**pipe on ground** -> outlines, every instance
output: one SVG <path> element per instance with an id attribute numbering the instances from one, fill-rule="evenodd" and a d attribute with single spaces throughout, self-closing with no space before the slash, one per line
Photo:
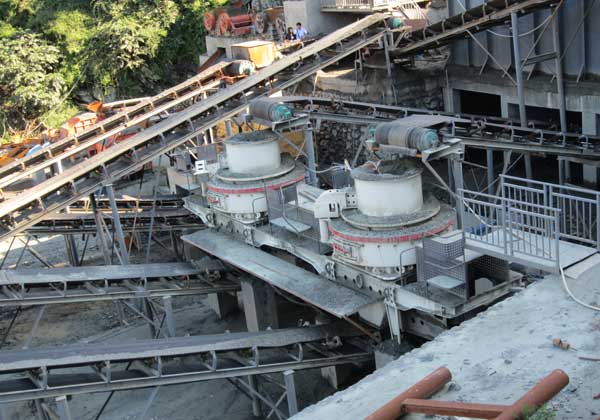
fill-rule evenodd
<path id="1" fill-rule="evenodd" d="M 394 420 L 403 415 L 403 402 L 408 399 L 424 399 L 428 398 L 443 388 L 452 378 L 451 372 L 446 367 L 440 367 L 426 377 L 409 388 L 405 391 L 365 418 L 365 420 Z"/>

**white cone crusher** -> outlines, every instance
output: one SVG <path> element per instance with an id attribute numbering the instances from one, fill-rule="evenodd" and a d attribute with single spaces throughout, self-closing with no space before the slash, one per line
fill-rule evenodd
<path id="1" fill-rule="evenodd" d="M 315 206 L 315 216 L 320 219 L 321 241 L 331 244 L 333 251 L 333 260 L 352 265 L 384 280 L 396 280 L 410 267 L 416 265 L 416 248 L 422 239 L 445 231 L 451 228 L 454 222 L 454 211 L 449 206 L 442 204 L 429 192 L 424 193 L 422 185 L 422 169 L 414 160 L 403 159 L 391 161 L 369 162 L 351 171 L 351 175 L 354 182 L 354 189 L 350 191 L 331 190 L 324 193 L 317 199 Z"/>
<path id="2" fill-rule="evenodd" d="M 261 130 L 249 132 L 239 133 L 224 143 L 226 155 L 226 165 L 221 167 L 206 184 L 206 198 L 211 209 L 228 216 L 240 222 L 247 224 L 255 223 L 264 219 L 267 211 L 266 191 L 279 189 L 288 186 L 304 182 L 305 174 L 304 168 L 295 161 L 287 154 L 282 155 L 278 140 L 279 136 L 271 130 Z"/>

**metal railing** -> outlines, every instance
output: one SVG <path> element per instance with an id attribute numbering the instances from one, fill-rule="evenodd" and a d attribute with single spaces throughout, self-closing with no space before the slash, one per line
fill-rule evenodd
<path id="1" fill-rule="evenodd" d="M 504 175 L 501 179 L 503 196 L 510 199 L 516 200 L 524 205 L 535 205 L 560 209 L 559 230 L 560 239 L 564 239 L 584 245 L 593 247 L 600 250 L 600 226 L 597 221 L 600 207 L 600 192 L 579 187 L 565 186 Z"/>
<path id="2" fill-rule="evenodd" d="M 559 263 L 560 217 L 561 213 L 560 209 L 523 200 L 523 201 L 505 196 L 500 197 L 468 190 L 460 190 L 461 204 L 460 208 L 464 234 L 466 240 L 480 244 L 482 249 L 496 252 L 504 255 L 511 260 L 528 261 L 531 257 L 549 264 L 558 269 Z M 533 197 L 538 197 L 531 191 Z"/>
<path id="3" fill-rule="evenodd" d="M 414 0 L 321 0 L 321 9 L 331 9 L 342 10 L 346 9 L 361 10 L 374 10 L 398 7 L 407 4 L 412 4 Z"/>

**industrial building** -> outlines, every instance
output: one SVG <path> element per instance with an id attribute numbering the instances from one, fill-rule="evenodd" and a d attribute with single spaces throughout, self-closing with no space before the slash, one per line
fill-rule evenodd
<path id="1" fill-rule="evenodd" d="M 206 13 L 207 50 L 197 75 L 153 97 L 132 100 L 90 126 L 0 166 L 0 305 L 3 309 L 0 349 L 0 419 L 378 419 L 416 418 L 559 419 L 600 418 L 600 223 L 600 125 L 600 59 L 595 52 L 600 6 L 593 0 L 291 0 L 233 4 Z M 299 21 L 308 33 L 300 39 L 284 39 Z"/>

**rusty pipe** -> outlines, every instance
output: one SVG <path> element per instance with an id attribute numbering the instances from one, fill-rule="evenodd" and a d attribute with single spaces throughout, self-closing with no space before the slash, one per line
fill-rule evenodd
<path id="1" fill-rule="evenodd" d="M 527 411 L 530 415 L 560 392 L 569 382 L 569 377 L 564 371 L 557 369 L 543 379 L 532 388 L 521 398 L 511 405 L 493 420 L 510 420 L 521 419 Z"/>
<path id="2" fill-rule="evenodd" d="M 403 408 L 403 402 L 408 399 L 424 399 L 429 397 L 440 390 L 447 383 L 452 379 L 451 372 L 445 367 L 440 367 L 430 374 L 387 403 L 365 418 L 365 420 L 395 420 L 405 414 Z"/>

